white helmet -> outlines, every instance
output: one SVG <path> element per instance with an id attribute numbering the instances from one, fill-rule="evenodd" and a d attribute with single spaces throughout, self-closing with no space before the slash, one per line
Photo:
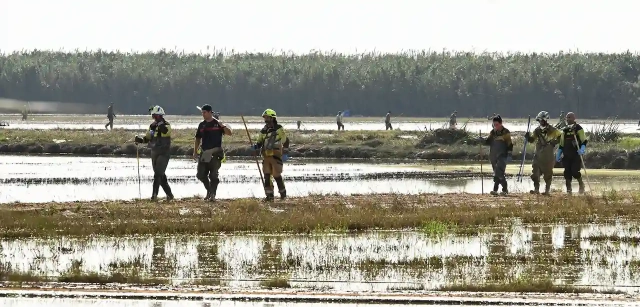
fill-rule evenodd
<path id="1" fill-rule="evenodd" d="M 149 111 L 151 115 L 165 115 L 165 112 L 163 108 L 157 105 L 150 108 Z"/>
<path id="2" fill-rule="evenodd" d="M 536 117 L 536 121 L 540 121 L 543 120 L 548 122 L 549 118 L 549 113 L 546 111 L 540 111 Z"/>

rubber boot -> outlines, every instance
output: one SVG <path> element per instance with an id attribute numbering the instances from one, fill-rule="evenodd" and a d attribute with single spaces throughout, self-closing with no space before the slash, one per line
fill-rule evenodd
<path id="1" fill-rule="evenodd" d="M 274 200 L 274 194 L 272 193 L 267 193 L 265 198 L 264 201 L 270 202 Z"/>
<path id="2" fill-rule="evenodd" d="M 205 181 L 203 181 L 203 184 L 207 192 L 206 191 L 206 196 L 202 199 L 205 200 L 205 201 L 210 199 L 211 195 L 211 189 L 210 184 L 208 180 L 208 179 Z"/>
<path id="3" fill-rule="evenodd" d="M 579 194 L 584 194 L 585 192 L 585 187 L 582 177 L 578 178 L 577 179 L 577 180 L 579 184 Z"/>
<path id="4" fill-rule="evenodd" d="M 530 194 L 539 194 L 540 184 L 539 182 L 534 182 L 534 190 L 532 190 L 531 189 Z"/>
<path id="5" fill-rule="evenodd" d="M 494 182 L 493 190 L 489 193 L 492 195 L 498 195 L 498 191 L 497 193 L 499 187 L 499 183 L 498 182 Z"/>
<path id="6" fill-rule="evenodd" d="M 212 202 L 216 201 L 216 197 L 217 189 L 219 183 L 219 179 L 212 179 L 211 182 L 209 190 L 207 195 L 209 196 L 208 200 Z"/>
<path id="7" fill-rule="evenodd" d="M 281 199 L 285 199 L 286 197 L 286 190 L 284 182 L 282 177 L 277 177 L 279 178 L 274 178 L 274 179 L 276 182 L 280 196 Z"/>
<path id="8" fill-rule="evenodd" d="M 165 174 L 161 178 L 161 186 L 166 195 L 166 200 L 169 201 L 173 200 L 174 198 L 170 187 L 168 183 L 168 179 Z"/>
<path id="9" fill-rule="evenodd" d="M 548 195 L 546 196 L 550 195 L 550 185 L 551 185 L 550 183 L 546 183 L 545 186 L 545 193 L 544 191 L 543 195 Z"/>
<path id="10" fill-rule="evenodd" d="M 507 182 L 505 179 L 502 183 L 502 190 L 500 194 L 504 196 L 508 194 L 508 187 Z"/>
<path id="11" fill-rule="evenodd" d="M 571 195 L 572 193 L 572 180 L 570 179 L 566 179 L 566 188 L 567 194 Z"/>
<path id="12" fill-rule="evenodd" d="M 153 201 L 157 201 L 157 196 L 159 191 L 160 185 L 158 181 L 154 178 L 153 184 L 153 188 L 151 200 Z"/>

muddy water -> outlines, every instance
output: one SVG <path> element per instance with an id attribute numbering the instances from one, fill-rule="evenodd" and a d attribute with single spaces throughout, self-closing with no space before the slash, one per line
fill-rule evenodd
<path id="1" fill-rule="evenodd" d="M 95 129 L 102 130 L 107 121 L 104 115 L 79 115 L 75 117 L 57 118 L 50 120 L 37 116 L 26 122 L 21 121 L 16 117 L 0 116 L 0 120 L 8 122 L 9 126 L 1 128 L 6 129 Z M 408 120 L 402 119 L 391 121 L 394 129 L 413 131 L 448 127 L 444 120 L 426 119 L 422 120 L 413 118 Z M 379 121 L 372 119 L 363 120 L 363 119 L 344 120 L 345 130 L 385 130 L 385 125 L 382 116 Z M 146 116 L 125 116 L 121 118 L 116 118 L 114 127 L 126 129 L 147 129 L 150 119 Z M 302 130 L 330 130 L 337 129 L 334 119 L 308 118 L 302 118 L 303 123 L 301 127 Z M 167 119 L 171 122 L 174 129 L 195 129 L 202 119 L 198 116 L 168 116 Z M 466 124 L 466 128 L 471 131 L 488 131 L 492 128 L 489 120 L 475 119 Z M 628 133 L 637 133 L 639 127 L 637 121 L 618 121 L 621 132 Z M 526 131 L 526 122 L 521 119 L 514 121 L 505 121 L 505 125 L 512 131 Z M 264 125 L 259 117 L 246 117 L 248 129 L 260 129 Z M 241 120 L 237 117 L 221 118 L 234 129 L 245 128 Z M 297 130 L 296 119 L 287 118 L 279 122 L 288 130 Z M 585 131 L 589 131 L 595 127 L 599 126 L 605 121 L 586 121 L 581 124 Z M 459 128 L 464 124 L 465 119 L 459 121 Z M 556 123 L 558 119 L 553 119 L 552 123 Z"/>
<path id="2" fill-rule="evenodd" d="M 219 236 L 213 237 L 75 238 L 0 240 L 0 263 L 17 271 L 49 276 L 60 276 L 74 265 L 84 271 L 108 274 L 119 268 L 136 268 L 148 276 L 171 279 L 175 285 L 204 278 L 220 281 L 220 285 L 234 289 L 250 289 L 259 287 L 259 281 L 276 277 L 287 278 L 292 287 L 320 289 L 335 291 L 380 291 L 416 289 L 433 289 L 450 283 L 469 284 L 513 281 L 519 279 L 551 279 L 560 284 L 635 292 L 640 291 L 640 246 L 636 243 L 640 238 L 639 224 L 620 223 L 607 225 L 543 226 L 520 225 L 516 221 L 510 228 L 484 230 L 475 235 L 435 234 L 416 232 L 373 232 L 357 234 L 270 235 Z M 625 242 L 613 242 L 606 236 L 612 234 L 625 238 Z"/>
<path id="3" fill-rule="evenodd" d="M 194 301 L 145 300 L 131 300 L 97 299 L 42 298 L 0 298 L 0 306 L 7 307 L 33 307 L 37 306 L 58 307 L 102 307 L 106 306 L 113 307 L 214 307 L 379 307 L 402 306 L 406 304 L 393 304 L 341 303 L 315 303 L 273 302 L 253 302 L 231 301 L 220 300 Z M 503 304 L 497 305 L 489 304 L 483 304 L 481 305 L 487 307 L 506 306 Z M 450 306 L 451 304 L 444 305 L 436 304 L 429 304 L 429 306 L 439 307 Z M 462 307 L 477 306 L 477 304 L 468 305 L 464 304 L 455 304 Z M 624 306 L 610 303 L 605 306 Z M 526 306 L 539 306 L 535 304 L 529 304 Z"/>
<path id="4" fill-rule="evenodd" d="M 79 157 L 39 156 L 3 156 L 0 160 L 0 203 L 17 202 L 32 202 L 133 199 L 139 196 L 137 159 L 132 158 Z M 293 161 L 286 164 L 284 176 L 289 196 L 305 196 L 311 194 L 355 194 L 400 193 L 408 194 L 423 193 L 448 193 L 457 192 L 478 193 L 491 191 L 493 185 L 487 173 L 483 181 L 477 174 L 461 172 L 456 173 L 422 169 L 412 165 L 397 165 L 350 163 L 309 163 L 303 164 Z M 262 197 L 264 193 L 255 162 L 226 162 L 220 170 L 221 183 L 218 190 L 218 198 Z M 204 187 L 196 178 L 196 163 L 187 159 L 172 159 L 167 172 L 175 197 L 190 197 L 204 194 Z M 637 189 L 637 185 L 628 178 L 590 176 L 591 186 L 594 190 L 614 188 L 618 190 Z M 140 177 L 142 197 L 150 197 L 153 174 L 149 158 L 140 159 Z M 522 183 L 516 182 L 515 178 L 509 178 L 511 192 L 527 191 L 533 187 L 531 181 L 525 178 Z M 553 189 L 564 190 L 563 180 L 559 178 L 554 182 Z"/>

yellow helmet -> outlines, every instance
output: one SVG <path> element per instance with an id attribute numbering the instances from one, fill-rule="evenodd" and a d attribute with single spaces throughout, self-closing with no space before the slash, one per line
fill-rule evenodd
<path id="1" fill-rule="evenodd" d="M 262 114 L 263 117 L 266 116 L 274 118 L 278 117 L 277 116 L 275 111 L 271 109 L 266 109 Z"/>

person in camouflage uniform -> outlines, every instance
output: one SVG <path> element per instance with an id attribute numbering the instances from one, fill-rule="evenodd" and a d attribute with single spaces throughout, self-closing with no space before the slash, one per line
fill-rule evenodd
<path id="1" fill-rule="evenodd" d="M 549 119 L 549 113 L 545 111 L 541 111 L 536 118 L 540 125 L 534 130 L 532 134 L 528 132 L 524 135 L 528 142 L 535 144 L 535 150 L 532 168 L 532 172 L 531 178 L 534 184 L 534 190 L 529 191 L 532 194 L 539 194 L 540 186 L 540 177 L 543 176 L 545 183 L 545 190 L 544 195 L 549 195 L 555 162 L 555 146 L 559 143 L 562 132 L 548 123 Z"/>

